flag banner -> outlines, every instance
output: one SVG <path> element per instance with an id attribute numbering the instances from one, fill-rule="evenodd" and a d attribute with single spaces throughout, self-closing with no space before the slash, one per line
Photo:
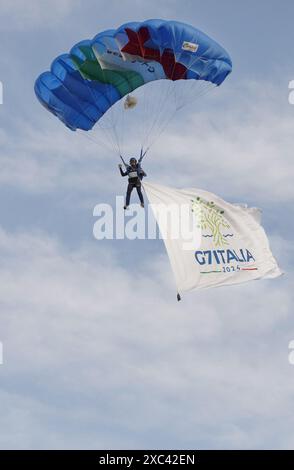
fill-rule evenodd
<path id="1" fill-rule="evenodd" d="M 144 181 L 143 185 L 164 241 L 179 292 L 187 291 L 197 288 L 204 288 L 236 284 L 262 278 L 274 278 L 282 274 L 271 252 L 266 234 L 260 223 L 260 210 L 256 208 L 250 208 L 245 205 L 228 203 L 214 194 L 200 189 L 177 189 Z"/>

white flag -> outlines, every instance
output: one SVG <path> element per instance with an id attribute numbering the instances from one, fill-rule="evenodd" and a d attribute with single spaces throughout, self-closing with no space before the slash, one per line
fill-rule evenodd
<path id="1" fill-rule="evenodd" d="M 260 223 L 260 210 L 255 208 L 249 208 L 245 205 L 228 203 L 212 193 L 198 189 L 176 189 L 156 184 L 143 182 L 144 187 L 156 219 L 167 250 L 179 292 L 186 291 L 196 288 L 203 288 L 235 284 L 261 278 L 273 278 L 282 274 L 271 252 L 266 234 Z"/>

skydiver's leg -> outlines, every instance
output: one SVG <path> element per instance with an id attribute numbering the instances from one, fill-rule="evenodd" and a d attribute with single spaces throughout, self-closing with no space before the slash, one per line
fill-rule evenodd
<path id="1" fill-rule="evenodd" d="M 129 183 L 127 188 L 126 199 L 126 207 L 128 207 L 130 203 L 130 199 L 132 191 L 134 187 L 131 183 Z"/>
<path id="2" fill-rule="evenodd" d="M 144 200 L 141 187 L 141 184 L 136 186 L 137 191 L 140 201 L 142 207 L 144 207 Z"/>

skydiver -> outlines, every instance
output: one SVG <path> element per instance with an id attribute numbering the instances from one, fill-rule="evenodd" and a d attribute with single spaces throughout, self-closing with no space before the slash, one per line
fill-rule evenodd
<path id="1" fill-rule="evenodd" d="M 139 198 L 142 207 L 144 208 L 144 200 L 141 188 L 142 188 L 141 182 L 143 178 L 147 176 L 141 166 L 141 161 L 146 153 L 145 151 L 144 155 L 142 151 L 140 157 L 138 161 L 134 156 L 129 160 L 129 164 L 125 163 L 122 157 L 121 158 L 125 166 L 125 172 L 122 168 L 122 164 L 118 164 L 121 176 L 128 176 L 128 184 L 124 209 L 128 209 L 130 201 L 131 194 L 134 188 L 136 188 Z"/>

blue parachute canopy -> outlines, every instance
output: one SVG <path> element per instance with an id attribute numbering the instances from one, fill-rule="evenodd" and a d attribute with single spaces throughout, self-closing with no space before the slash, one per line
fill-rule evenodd
<path id="1" fill-rule="evenodd" d="M 136 89 L 152 81 L 163 80 L 177 81 L 182 80 L 205 81 L 220 86 L 232 69 L 232 62 L 227 52 L 219 44 L 202 32 L 192 26 L 181 22 L 153 19 L 148 21 L 127 23 L 114 30 L 109 30 L 99 33 L 91 40 L 84 40 L 75 45 L 68 54 L 64 54 L 56 58 L 51 65 L 51 70 L 41 74 L 35 82 L 35 93 L 42 104 L 72 130 L 91 130 L 95 124 L 116 102 Z"/>

